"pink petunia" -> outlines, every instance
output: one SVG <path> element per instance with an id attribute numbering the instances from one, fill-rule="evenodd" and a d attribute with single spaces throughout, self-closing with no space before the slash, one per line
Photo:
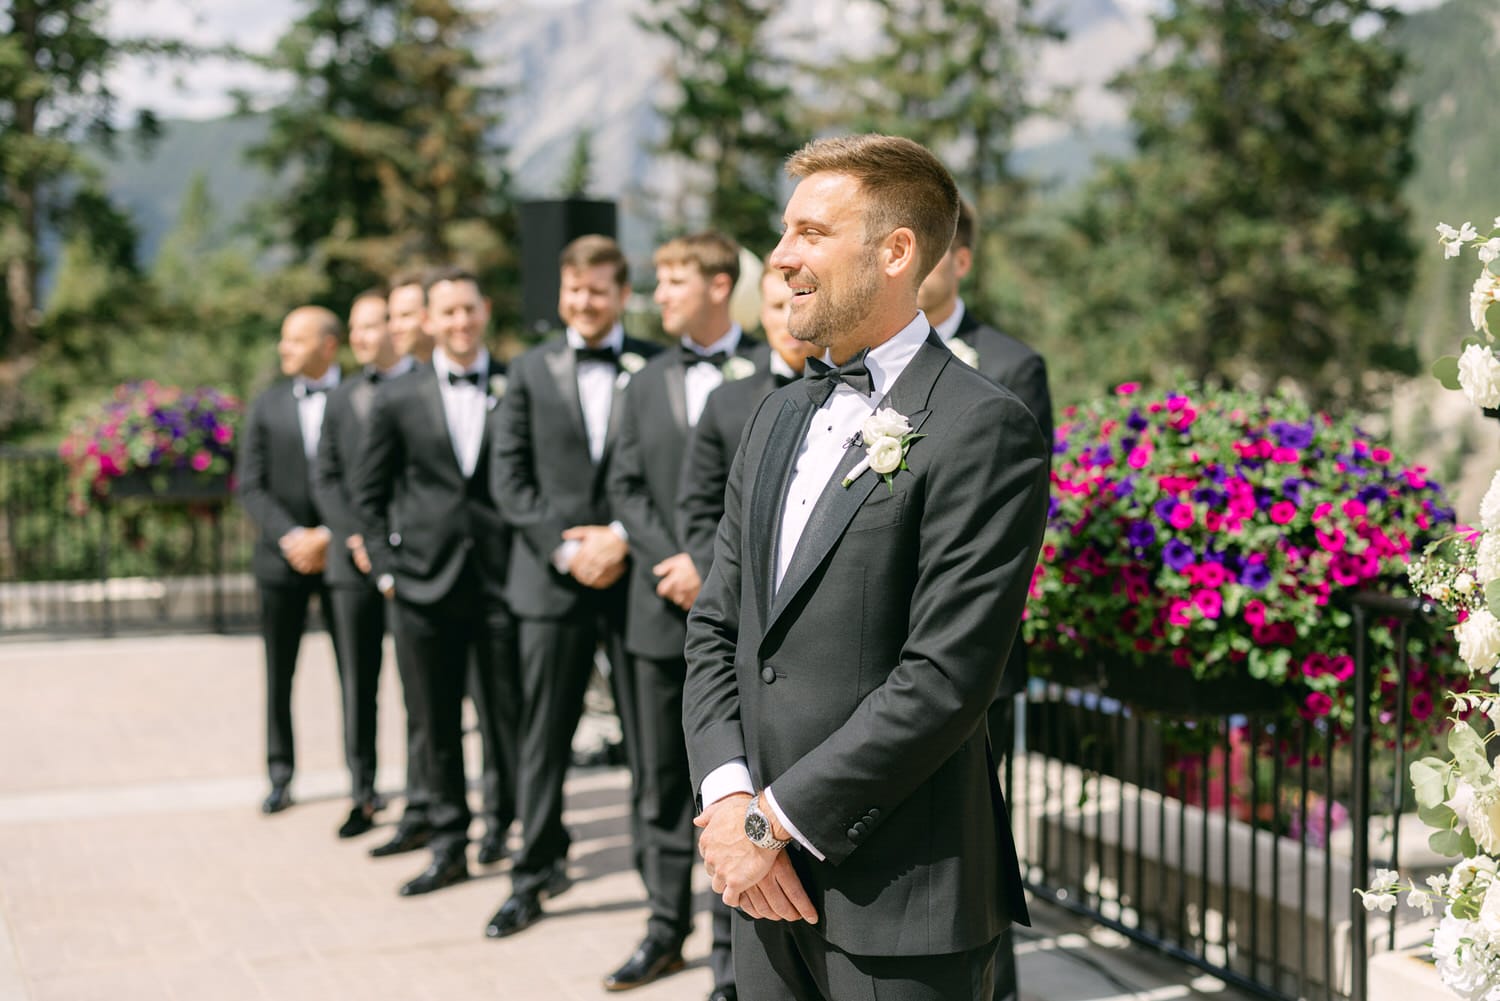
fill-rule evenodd
<path id="1" fill-rule="evenodd" d="M 1366 505 L 1362 502 L 1357 500 L 1352 499 L 1344 502 L 1342 508 L 1345 515 L 1350 518 L 1361 518 L 1365 516 L 1368 510 Z"/>
<path id="2" fill-rule="evenodd" d="M 1300 455 L 1298 451 L 1294 449 L 1285 447 L 1276 447 L 1272 452 L 1270 457 L 1273 462 L 1281 464 L 1297 464 L 1300 460 Z"/>
<path id="3" fill-rule="evenodd" d="M 1371 451 L 1371 457 L 1374 462 L 1384 465 L 1389 463 L 1393 457 L 1391 451 L 1382 447 L 1377 447 Z"/>
<path id="4" fill-rule="evenodd" d="M 1329 532 L 1325 532 L 1320 529 L 1315 530 L 1315 536 L 1319 544 L 1326 552 L 1341 552 L 1346 547 L 1346 534 L 1340 529 L 1336 528 Z"/>
<path id="5" fill-rule="evenodd" d="M 233 429 L 228 425 L 221 424 L 215 428 L 213 434 L 215 441 L 221 444 L 229 444 L 233 438 Z"/>
<path id="6" fill-rule="evenodd" d="M 1253 626 L 1264 626 L 1266 619 L 1266 607 L 1264 603 L 1258 600 L 1252 599 L 1246 603 L 1243 615 L 1246 622 Z"/>
<path id="7" fill-rule="evenodd" d="M 1432 697 L 1426 692 L 1418 692 L 1413 696 L 1410 706 L 1410 715 L 1414 721 L 1424 721 L 1430 717 L 1434 709 Z"/>
<path id="8" fill-rule="evenodd" d="M 1327 716 L 1333 707 L 1333 699 L 1325 692 L 1311 692 L 1307 696 L 1299 712 L 1304 718 L 1310 720 Z"/>
<path id="9" fill-rule="evenodd" d="M 1123 383 L 1116 387 L 1115 391 L 1117 395 L 1122 396 L 1134 395 L 1141 387 L 1140 382 L 1128 382 Z"/>
<path id="10" fill-rule="evenodd" d="M 1192 527 L 1195 522 L 1195 515 L 1191 506 L 1179 503 L 1171 511 L 1168 520 L 1173 527 L 1179 530 L 1185 530 Z"/>
<path id="11" fill-rule="evenodd" d="M 200 472 L 207 470 L 212 462 L 212 456 L 207 452 L 203 450 L 199 450 L 190 458 L 190 464 L 193 469 Z"/>
<path id="12" fill-rule="evenodd" d="M 1222 598 L 1218 591 L 1204 589 L 1195 592 L 1192 596 L 1193 605 L 1201 612 L 1205 619 L 1214 620 L 1219 618 L 1222 608 Z"/>
<path id="13" fill-rule="evenodd" d="M 1188 626 L 1193 623 L 1187 612 L 1192 607 L 1189 602 L 1181 600 L 1174 600 L 1170 605 L 1168 611 L 1168 620 L 1172 625 Z"/>
<path id="14" fill-rule="evenodd" d="M 1281 501 L 1272 505 L 1269 512 L 1270 517 L 1274 524 L 1286 525 L 1296 518 L 1297 511 L 1294 505 L 1286 501 Z"/>
<path id="15" fill-rule="evenodd" d="M 1214 511 L 1207 511 L 1204 516 L 1204 524 L 1206 529 L 1210 532 L 1219 532 L 1225 528 L 1226 522 L 1224 515 Z"/>
<path id="16" fill-rule="evenodd" d="M 1130 451 L 1127 461 L 1129 466 L 1134 469 L 1141 469 L 1148 465 L 1151 459 L 1152 453 L 1150 449 L 1141 447 L 1137 447 Z"/>
<path id="17" fill-rule="evenodd" d="M 1338 681 L 1346 681 L 1353 677 L 1355 670 L 1355 664 L 1353 658 L 1348 655 L 1340 655 L 1329 660 L 1329 671 Z"/>

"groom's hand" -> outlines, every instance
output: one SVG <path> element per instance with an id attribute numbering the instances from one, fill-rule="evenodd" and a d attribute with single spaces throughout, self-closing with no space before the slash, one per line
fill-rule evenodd
<path id="1" fill-rule="evenodd" d="M 807 895 L 785 850 L 775 852 L 775 860 L 770 871 L 762 881 L 747 891 L 740 899 L 740 907 L 749 916 L 757 919 L 818 922 L 818 914 Z"/>
<path id="2" fill-rule="evenodd" d="M 745 835 L 745 816 L 750 794 L 734 793 L 711 804 L 693 821 L 703 832 L 699 838 L 699 848 L 714 889 L 728 906 L 742 908 L 752 918 L 817 921 L 817 914 L 783 850 L 773 851 L 755 846 Z"/>

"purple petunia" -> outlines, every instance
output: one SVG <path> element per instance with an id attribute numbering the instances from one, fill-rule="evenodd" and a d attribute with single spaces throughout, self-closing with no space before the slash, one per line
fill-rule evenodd
<path id="1" fill-rule="evenodd" d="M 1180 571 L 1196 561 L 1196 554 L 1191 546 L 1179 539 L 1174 538 L 1168 541 L 1163 550 L 1163 562 L 1173 570 Z"/>
<path id="2" fill-rule="evenodd" d="M 1127 540 L 1132 547 L 1139 548 L 1144 548 L 1151 545 L 1156 539 L 1156 529 L 1149 521 L 1134 521 L 1127 532 Z"/>
<path id="3" fill-rule="evenodd" d="M 1271 583 L 1272 575 L 1265 563 L 1259 560 L 1252 560 L 1245 563 L 1240 575 L 1240 583 L 1256 591 L 1264 590 Z"/>

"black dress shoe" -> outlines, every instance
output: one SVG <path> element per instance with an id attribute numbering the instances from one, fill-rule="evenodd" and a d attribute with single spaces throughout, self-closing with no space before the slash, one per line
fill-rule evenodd
<path id="1" fill-rule="evenodd" d="M 372 803 L 354 803 L 348 816 L 337 832 L 337 836 L 342 839 L 352 838 L 365 833 L 372 829 L 374 825 L 373 819 L 376 809 Z"/>
<path id="2" fill-rule="evenodd" d="M 513 894 L 490 919 L 485 931 L 487 937 L 496 938 L 507 937 L 523 930 L 538 920 L 543 913 L 537 893 L 524 892 Z"/>
<path id="3" fill-rule="evenodd" d="M 662 977 L 682 970 L 685 965 L 679 946 L 668 946 L 648 937 L 622 966 L 604 978 L 603 985 L 608 991 L 623 991 L 646 985 Z"/>
<path id="4" fill-rule="evenodd" d="M 555 898 L 565 892 L 573 886 L 573 881 L 568 873 L 565 859 L 555 862 L 542 889 L 542 893 L 549 898 Z"/>
<path id="5" fill-rule="evenodd" d="M 434 854 L 432 862 L 426 870 L 400 888 L 399 892 L 400 896 L 413 896 L 429 893 L 467 880 L 469 875 L 465 855 L 460 851 L 449 854 Z"/>
<path id="6" fill-rule="evenodd" d="M 261 805 L 261 811 L 268 815 L 278 813 L 286 809 L 292 805 L 292 801 L 287 784 L 283 783 L 272 784 L 270 791 Z"/>
<path id="7" fill-rule="evenodd" d="M 737 988 L 733 985 L 715 988 L 708 997 L 708 1001 L 738 1001 Z"/>
<path id="8" fill-rule="evenodd" d="M 430 828 L 407 825 L 403 823 L 398 825 L 392 839 L 371 849 L 369 853 L 372 857 L 384 857 L 409 852 L 425 847 L 431 841 L 431 832 Z"/>
<path id="9" fill-rule="evenodd" d="M 484 836 L 479 845 L 476 858 L 478 863 L 482 865 L 489 865 L 501 861 L 505 856 L 505 833 L 497 833 L 492 830 Z"/>

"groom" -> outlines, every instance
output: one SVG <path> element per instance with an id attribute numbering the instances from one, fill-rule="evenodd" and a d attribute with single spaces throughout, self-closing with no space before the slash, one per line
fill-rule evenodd
<path id="1" fill-rule="evenodd" d="M 825 351 L 803 380 L 772 393 L 752 418 L 730 476 L 712 569 L 689 620 L 684 720 L 692 772 L 702 794 L 700 849 L 716 892 L 737 909 L 734 947 L 739 993 L 745 999 L 948 1001 L 991 998 L 996 940 L 1012 921 L 1027 922 L 1026 905 L 984 719 L 1019 624 L 1047 510 L 1046 444 L 1034 418 L 1018 398 L 952 358 L 916 305 L 917 287 L 952 241 L 959 199 L 951 176 L 927 150 L 905 139 L 869 135 L 815 141 L 789 159 L 788 173 L 799 181 L 784 214 L 785 232 L 771 259 L 793 292 L 790 330 Z"/>

